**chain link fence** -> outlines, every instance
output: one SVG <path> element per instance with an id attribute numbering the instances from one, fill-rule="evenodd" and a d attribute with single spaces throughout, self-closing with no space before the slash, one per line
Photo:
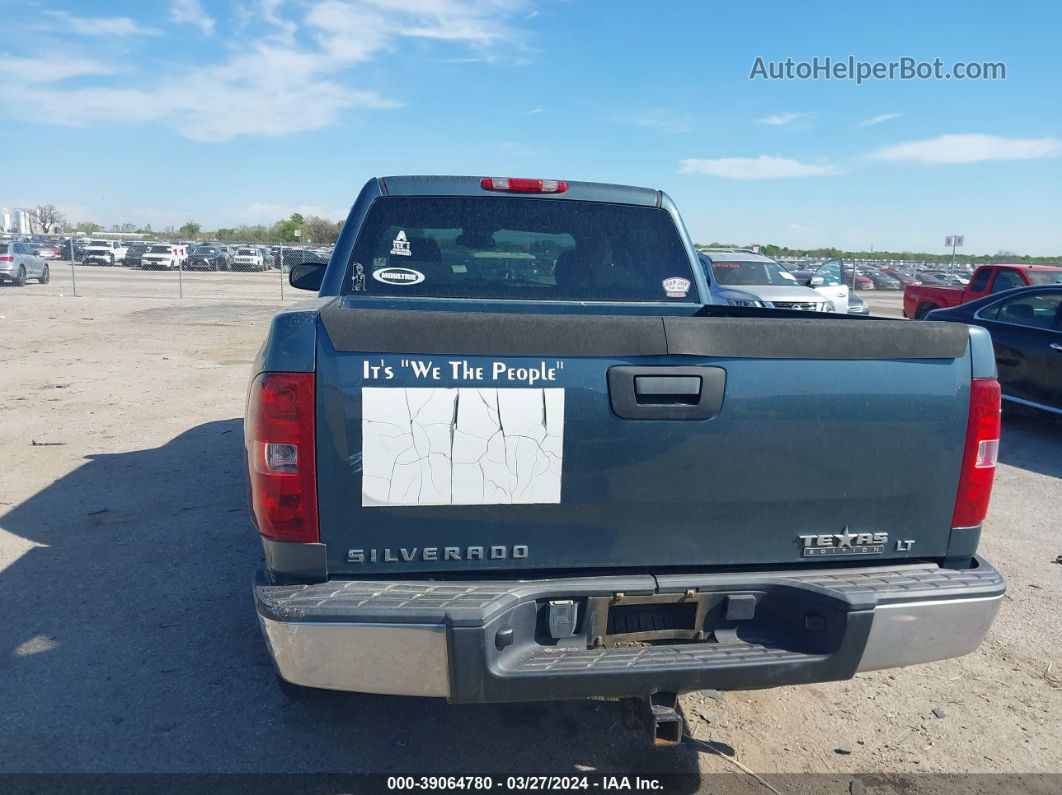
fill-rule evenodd
<path id="1" fill-rule="evenodd" d="M 158 242 L 151 245 L 177 247 L 179 253 L 164 264 L 154 264 L 143 260 L 144 250 L 127 249 L 126 260 L 94 256 L 81 242 L 67 239 L 58 246 L 38 249 L 45 258 L 48 271 L 39 278 L 29 278 L 23 289 L 31 294 L 58 297 L 126 297 L 205 300 L 255 300 L 285 303 L 310 297 L 310 293 L 292 288 L 288 282 L 288 273 L 294 265 L 311 261 L 327 262 L 329 253 L 323 250 L 278 243 L 240 246 L 217 247 L 221 256 L 205 262 L 192 254 L 194 249 L 186 244 Z M 235 253 L 241 249 L 252 249 L 262 255 L 247 263 L 241 263 Z"/>

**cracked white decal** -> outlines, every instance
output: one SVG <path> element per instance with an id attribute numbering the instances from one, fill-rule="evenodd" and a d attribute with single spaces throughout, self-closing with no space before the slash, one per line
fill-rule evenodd
<path id="1" fill-rule="evenodd" d="M 362 388 L 362 506 L 537 504 L 560 503 L 563 450 L 564 388 Z"/>

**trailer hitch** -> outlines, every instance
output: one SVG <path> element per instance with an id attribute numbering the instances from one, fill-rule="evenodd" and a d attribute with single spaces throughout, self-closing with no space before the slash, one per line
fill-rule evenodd
<path id="1" fill-rule="evenodd" d="M 678 745 L 682 739 L 685 722 L 679 708 L 678 694 L 665 692 L 643 697 L 632 697 L 621 699 L 621 705 L 624 725 L 631 729 L 646 730 L 653 746 L 658 747 Z"/>

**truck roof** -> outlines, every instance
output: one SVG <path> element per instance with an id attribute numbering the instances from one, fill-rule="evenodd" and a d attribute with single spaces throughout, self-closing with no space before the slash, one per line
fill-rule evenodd
<path id="1" fill-rule="evenodd" d="M 647 188 L 613 184 L 564 180 L 568 189 L 562 193 L 495 193 L 484 189 L 481 184 L 482 176 L 405 175 L 380 177 L 378 181 L 383 195 L 400 196 L 446 195 L 470 196 L 508 195 L 559 200 L 572 200 L 593 201 L 658 207 L 662 205 L 664 194 L 658 190 Z"/>
<path id="2" fill-rule="evenodd" d="M 1062 270 L 1062 266 L 1039 264 L 1015 263 L 991 263 L 988 267 L 997 267 L 1020 268 L 1039 271 L 1051 271 Z"/>
<path id="3" fill-rule="evenodd" d="M 737 262 L 766 262 L 775 263 L 776 261 L 771 257 L 751 251 L 735 249 L 698 249 L 698 253 L 702 254 L 712 260 L 723 260 Z"/>

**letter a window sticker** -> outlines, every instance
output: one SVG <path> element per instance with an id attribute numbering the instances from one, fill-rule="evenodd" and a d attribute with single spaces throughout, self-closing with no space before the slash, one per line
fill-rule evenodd
<path id="1" fill-rule="evenodd" d="M 410 244 L 408 241 L 404 230 L 400 230 L 392 242 L 391 255 L 407 256 L 411 256 Z"/>

